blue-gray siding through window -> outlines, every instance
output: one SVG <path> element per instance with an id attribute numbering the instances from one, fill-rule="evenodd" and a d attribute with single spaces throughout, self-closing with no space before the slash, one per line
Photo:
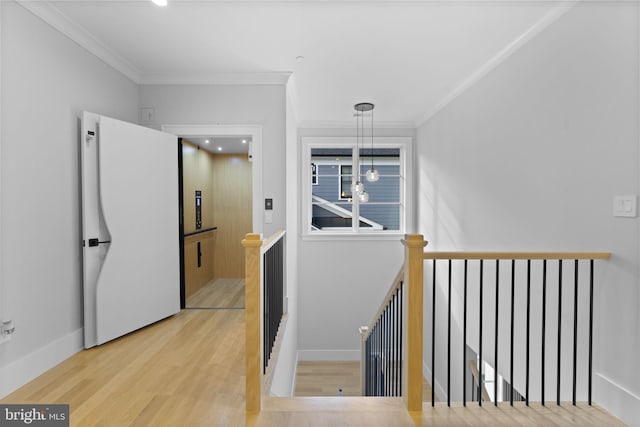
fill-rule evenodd
<path id="1" fill-rule="evenodd" d="M 315 184 L 312 184 L 313 206 L 313 218 L 326 218 L 323 220 L 315 221 L 318 228 L 329 227 L 351 227 L 351 219 L 335 213 L 341 210 L 352 212 L 352 204 L 349 198 L 350 192 L 351 174 L 341 175 L 341 171 L 351 172 L 351 159 L 349 158 L 341 162 L 328 163 L 328 159 L 319 160 L 315 163 L 316 171 Z M 400 195 L 401 181 L 399 164 L 384 164 L 389 162 L 382 159 L 375 159 L 381 163 L 374 165 L 380 174 L 380 179 L 376 182 L 366 182 L 365 173 L 370 167 L 370 163 L 364 160 L 360 167 L 361 173 L 360 179 L 364 184 L 366 190 L 369 194 L 369 203 L 360 203 L 360 216 L 365 219 L 381 225 L 388 230 L 400 230 Z M 326 225 L 332 222 L 326 219 L 334 216 L 333 225 Z M 361 221 L 361 226 L 366 227 L 371 225 Z M 390 160 L 397 162 L 399 158 L 394 158 Z M 318 198 L 327 202 L 318 202 Z M 321 221 L 325 226 L 319 225 Z"/>

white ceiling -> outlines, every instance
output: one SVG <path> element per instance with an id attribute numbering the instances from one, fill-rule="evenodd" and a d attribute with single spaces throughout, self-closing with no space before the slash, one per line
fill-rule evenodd
<path id="1" fill-rule="evenodd" d="M 213 136 L 211 137 L 191 137 L 185 138 L 190 142 L 202 148 L 215 154 L 227 154 L 248 153 L 251 142 L 252 141 L 251 136 Z"/>
<path id="2" fill-rule="evenodd" d="M 250 82 L 281 81 L 291 73 L 298 121 L 305 124 L 353 123 L 353 105 L 361 100 L 375 102 L 375 124 L 419 124 L 424 118 L 522 44 L 567 9 L 567 1 L 432 1 L 304 1 L 206 1 L 169 0 L 168 7 L 161 8 L 146 0 L 99 1 L 93 0 L 55 1 L 33 7 L 46 8 L 46 13 L 85 38 L 86 42 L 137 82 Z"/>

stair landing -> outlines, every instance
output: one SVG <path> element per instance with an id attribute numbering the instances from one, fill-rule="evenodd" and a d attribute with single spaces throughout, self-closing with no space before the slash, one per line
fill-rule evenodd
<path id="1" fill-rule="evenodd" d="M 263 410 L 258 414 L 247 414 L 247 426 L 257 427 L 338 426 L 370 426 L 393 427 L 398 426 L 461 427 L 497 427 L 528 426 L 543 427 L 552 426 L 577 427 L 625 426 L 625 424 L 596 405 L 589 406 L 585 403 L 580 403 L 575 407 L 568 403 L 558 406 L 554 403 L 543 406 L 539 403 L 533 403 L 528 407 L 522 402 L 516 402 L 512 408 L 508 403 L 497 406 L 484 404 L 481 408 L 476 404 L 469 404 L 465 407 L 460 404 L 452 404 L 450 408 L 444 403 L 437 403 L 435 407 L 425 402 L 422 414 L 407 412 L 402 398 L 362 397 L 314 397 L 280 398 L 271 397 L 263 399 Z"/>

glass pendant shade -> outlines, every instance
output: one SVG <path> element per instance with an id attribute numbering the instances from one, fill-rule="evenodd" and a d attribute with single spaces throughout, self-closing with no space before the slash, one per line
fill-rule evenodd
<path id="1" fill-rule="evenodd" d="M 364 185 L 362 182 L 358 181 L 351 185 L 351 189 L 352 195 L 354 195 L 362 193 L 364 190 Z"/>
<path id="2" fill-rule="evenodd" d="M 365 203 L 369 201 L 369 194 L 365 191 L 364 190 L 360 193 L 359 194 L 359 200 L 361 203 Z"/>
<path id="3" fill-rule="evenodd" d="M 370 169 L 366 171 L 366 180 L 370 182 L 374 182 L 378 181 L 379 177 L 379 173 L 377 169 L 373 168 Z"/>

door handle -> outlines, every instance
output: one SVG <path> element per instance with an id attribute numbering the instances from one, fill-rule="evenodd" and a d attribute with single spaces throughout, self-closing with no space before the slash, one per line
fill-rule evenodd
<path id="1" fill-rule="evenodd" d="M 99 241 L 99 239 L 97 238 L 92 238 L 88 240 L 88 246 L 90 247 L 94 247 L 99 245 L 100 244 L 112 243 L 110 242 L 112 241 Z M 84 240 L 83 242 L 83 247 L 84 245 Z"/>

